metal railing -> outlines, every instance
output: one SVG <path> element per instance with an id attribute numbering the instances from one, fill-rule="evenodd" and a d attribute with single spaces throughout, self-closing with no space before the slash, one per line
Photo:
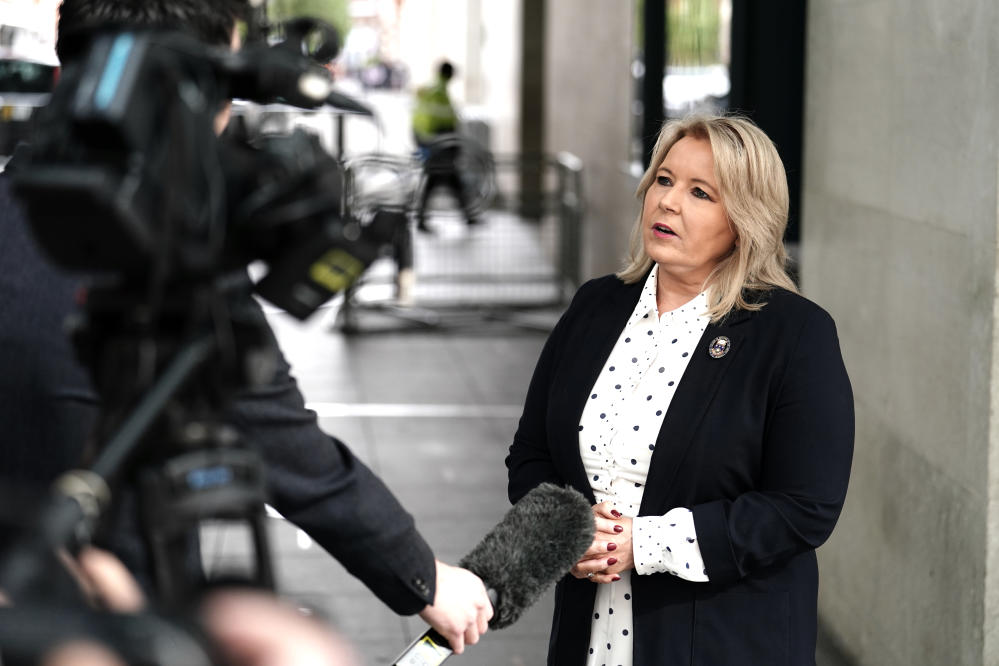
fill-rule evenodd
<path id="1" fill-rule="evenodd" d="M 417 327 L 462 326 L 497 319 L 518 324 L 526 311 L 564 306 L 580 282 L 580 253 L 584 200 L 581 160 L 569 153 L 531 157 L 515 155 L 492 155 L 464 139 L 458 170 L 469 195 L 466 204 L 475 223 L 470 225 L 459 205 L 437 193 L 427 200 L 427 231 L 418 230 L 414 221 L 428 180 L 425 167 L 417 156 L 362 155 L 346 161 L 348 207 L 358 214 L 388 209 L 407 213 L 399 218 L 406 232 L 393 235 L 392 247 L 385 250 L 392 260 L 378 260 L 347 293 L 337 315 L 338 325 L 347 332 L 365 328 L 366 312 L 390 316 L 394 322 Z M 537 191 L 523 193 L 523 173 L 534 172 Z"/>

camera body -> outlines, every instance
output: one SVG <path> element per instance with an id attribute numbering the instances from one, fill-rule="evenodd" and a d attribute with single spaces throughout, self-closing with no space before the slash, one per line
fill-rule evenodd
<path id="1" fill-rule="evenodd" d="M 263 137 L 252 141 L 216 138 L 214 123 L 232 96 L 260 102 L 283 101 L 319 106 L 328 92 L 328 75 L 321 67 L 289 48 L 250 46 L 237 53 L 209 47 L 183 34 L 146 29 L 95 34 L 83 55 L 65 68 L 48 105 L 38 112 L 33 143 L 11 166 L 13 189 L 25 205 L 36 239 L 55 262 L 68 269 L 118 276 L 134 284 L 179 285 L 208 280 L 261 259 L 270 269 L 256 287 L 259 294 L 297 317 L 306 318 L 334 294 L 348 287 L 377 255 L 381 240 L 372 237 L 344 206 L 342 166 L 322 149 L 317 138 L 300 131 L 288 136 Z"/>

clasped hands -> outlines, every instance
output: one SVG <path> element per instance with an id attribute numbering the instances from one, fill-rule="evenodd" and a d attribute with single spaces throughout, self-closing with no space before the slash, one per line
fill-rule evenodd
<path id="1" fill-rule="evenodd" d="M 632 542 L 632 519 L 624 516 L 614 508 L 611 503 L 606 501 L 592 506 L 595 522 L 595 532 L 594 541 L 576 564 L 569 571 L 575 578 L 588 579 L 595 583 L 609 583 L 620 580 L 620 572 L 634 568 L 634 560 Z"/>

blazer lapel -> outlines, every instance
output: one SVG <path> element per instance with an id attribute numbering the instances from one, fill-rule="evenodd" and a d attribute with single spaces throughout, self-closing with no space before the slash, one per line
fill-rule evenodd
<path id="1" fill-rule="evenodd" d="M 653 453 L 639 515 L 655 515 L 660 513 L 684 457 L 702 420 L 706 413 L 723 378 L 744 345 L 747 329 L 738 325 L 748 320 L 751 312 L 737 311 L 717 325 L 709 323 L 698 343 L 668 409 L 658 436 L 656 449 Z M 718 359 L 709 355 L 709 346 L 720 336 L 728 337 L 730 344 L 729 351 Z"/>

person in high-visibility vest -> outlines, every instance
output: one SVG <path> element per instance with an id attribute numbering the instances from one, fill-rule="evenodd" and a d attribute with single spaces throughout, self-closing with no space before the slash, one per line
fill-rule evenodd
<path id="1" fill-rule="evenodd" d="M 423 231 L 429 231 L 426 221 L 426 207 L 431 192 L 438 187 L 445 187 L 454 193 L 470 226 L 478 222 L 470 205 L 470 198 L 456 166 L 461 151 L 456 135 L 458 127 L 458 116 L 448 94 L 447 87 L 455 72 L 453 65 L 446 61 L 440 65 L 437 78 L 433 84 L 418 89 L 412 119 L 413 132 L 420 156 L 424 163 L 426 181 L 421 194 L 417 215 L 418 228 Z"/>

